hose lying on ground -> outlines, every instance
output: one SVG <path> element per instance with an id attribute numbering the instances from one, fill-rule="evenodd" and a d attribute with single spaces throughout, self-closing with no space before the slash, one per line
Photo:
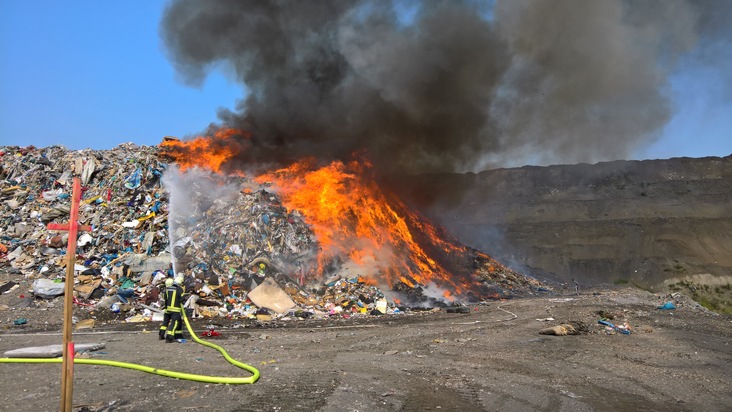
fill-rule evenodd
<path id="1" fill-rule="evenodd" d="M 189 333 L 194 341 L 198 343 L 218 350 L 229 363 L 253 374 L 248 377 L 227 377 L 203 375 L 172 371 L 143 365 L 125 362 L 109 360 L 78 358 L 74 357 L 74 364 L 86 364 L 112 366 L 136 370 L 167 377 L 200 382 L 227 384 L 253 384 L 259 379 L 260 373 L 256 368 L 234 359 L 221 347 L 212 343 L 203 340 L 196 336 L 189 322 L 184 310 L 182 310 L 182 317 Z M 63 358 L 59 357 L 53 358 L 0 358 L 0 363 L 62 363 Z"/>

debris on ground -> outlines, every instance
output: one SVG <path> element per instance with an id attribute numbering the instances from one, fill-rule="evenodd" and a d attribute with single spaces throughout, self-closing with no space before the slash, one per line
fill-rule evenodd
<path id="1" fill-rule="evenodd" d="M 555 326 L 543 329 L 539 331 L 539 334 L 548 335 L 562 336 L 571 335 L 575 335 L 579 334 L 571 324 L 561 324 Z"/>
<path id="2" fill-rule="evenodd" d="M 5 351 L 3 356 L 10 358 L 42 358 L 59 357 L 63 355 L 63 344 L 52 344 L 54 345 L 29 347 Z M 74 346 L 74 352 L 77 353 L 88 351 L 95 351 L 106 348 L 104 343 L 76 343 Z"/>

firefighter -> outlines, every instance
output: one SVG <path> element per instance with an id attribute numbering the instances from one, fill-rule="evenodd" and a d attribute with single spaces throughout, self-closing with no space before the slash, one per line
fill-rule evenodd
<path id="1" fill-rule="evenodd" d="M 192 277 L 187 277 L 183 274 L 174 277 L 174 284 L 178 286 L 180 290 L 178 297 L 179 302 L 178 307 L 182 310 L 178 313 L 181 313 L 181 318 L 179 322 L 177 327 L 174 332 L 174 338 L 180 341 L 183 337 L 183 333 L 182 329 L 184 324 L 182 319 L 183 313 L 184 308 L 182 304 L 187 297 L 185 283 L 187 278 L 191 278 Z"/>
<path id="2" fill-rule="evenodd" d="M 167 303 L 168 289 L 173 287 L 174 283 L 174 278 L 170 277 L 165 280 L 165 288 L 163 292 L 164 302 L 164 318 L 159 330 L 159 340 L 165 339 L 166 332 L 170 324 L 171 316 L 169 310 L 168 312 Z"/>
<path id="3" fill-rule="evenodd" d="M 166 287 L 164 295 L 164 306 L 165 306 L 163 323 L 160 330 L 161 339 L 164 338 L 168 344 L 183 338 L 182 329 L 182 300 L 183 290 L 181 286 L 184 278 L 180 274 L 174 279 L 166 279 Z"/>
<path id="4" fill-rule="evenodd" d="M 259 277 L 260 281 L 263 280 L 266 275 L 266 265 L 263 263 L 259 263 L 257 271 L 257 276 Z"/>

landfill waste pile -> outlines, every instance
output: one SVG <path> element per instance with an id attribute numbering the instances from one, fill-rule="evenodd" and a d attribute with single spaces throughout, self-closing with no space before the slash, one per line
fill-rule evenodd
<path id="1" fill-rule="evenodd" d="M 185 306 L 190 317 L 260 320 L 368 316 L 404 313 L 416 307 L 461 306 L 460 298 L 433 295 L 425 285 L 391 284 L 391 289 L 352 270 L 323 271 L 318 256 L 319 242 L 299 210 L 287 210 L 267 185 L 240 175 L 197 180 L 195 184 L 176 181 L 169 172 L 176 167 L 160 154 L 158 148 L 126 143 L 112 149 L 70 151 L 59 145 L 45 148 L 0 146 L 0 271 L 32 283 L 33 301 L 49 301 L 63 294 L 68 233 L 47 229 L 49 223 L 68 221 L 73 177 L 79 175 L 82 191 L 78 223 L 93 226 L 92 232 L 80 232 L 78 237 L 74 287 L 75 310 L 111 314 L 130 323 L 162 319 L 161 298 L 165 278 L 182 274 L 187 295 Z M 480 298 L 507 298 L 549 291 L 540 282 L 512 271 L 475 250 L 463 259 L 487 292 Z M 187 207 L 173 214 L 170 208 L 171 197 L 184 195 Z M 18 287 L 18 281 L 9 281 L 0 287 L 5 292 Z M 178 184 L 186 188 L 173 194 L 170 190 Z"/>

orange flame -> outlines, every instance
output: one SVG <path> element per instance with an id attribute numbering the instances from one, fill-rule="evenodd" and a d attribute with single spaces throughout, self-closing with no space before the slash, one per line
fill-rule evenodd
<path id="1" fill-rule="evenodd" d="M 459 252 L 464 255 L 467 249 L 442 238 L 437 229 L 412 212 L 399 200 L 386 195 L 373 180 L 364 177 L 369 164 L 354 161 L 346 164 L 336 161 L 319 169 L 314 167 L 314 160 L 310 159 L 258 177 L 257 181 L 261 183 L 270 182 L 274 184 L 285 208 L 299 210 L 313 230 L 322 248 L 319 258 L 319 270 L 323 270 L 335 259 L 347 256 L 349 261 L 343 263 L 345 267 L 367 277 L 380 276 L 391 286 L 401 282 L 409 286 L 426 285 L 433 282 L 441 286 L 449 286 L 459 294 L 463 289 L 442 265 L 429 256 L 416 237 L 427 237 L 426 241 L 449 253 Z"/>
<path id="2" fill-rule="evenodd" d="M 399 199 L 384 192 L 373 179 L 368 178 L 371 166 L 367 161 L 335 162 L 317 168 L 315 159 L 305 159 L 285 168 L 263 174 L 255 179 L 259 184 L 271 183 L 280 196 L 283 205 L 291 210 L 298 210 L 313 231 L 320 246 L 315 274 L 322 276 L 336 271 L 349 276 L 358 276 L 359 281 L 374 286 L 386 284 L 401 291 L 403 285 L 413 287 L 434 284 L 444 290 L 443 298 L 452 301 L 458 295 L 465 295 L 479 285 L 478 276 L 502 274 L 506 269 L 487 255 L 463 246 L 449 234 L 412 211 Z M 210 135 L 183 142 L 177 139 L 166 139 L 160 145 L 160 153 L 176 162 L 182 171 L 195 167 L 202 168 L 221 174 L 224 167 L 227 175 L 244 176 L 243 172 L 225 166 L 251 144 L 249 134 L 236 129 L 222 128 Z M 242 193 L 249 193 L 251 189 L 243 188 Z"/>
<path id="3" fill-rule="evenodd" d="M 176 139 L 166 139 L 160 145 L 160 149 L 161 155 L 169 157 L 175 161 L 183 172 L 194 167 L 203 168 L 215 172 L 220 172 L 222 165 L 240 153 L 242 149 L 240 144 L 236 144 L 235 138 L 240 137 L 249 138 L 248 134 L 242 131 L 231 128 L 220 128 L 209 136 L 199 136 L 191 140 L 183 141 Z"/>

